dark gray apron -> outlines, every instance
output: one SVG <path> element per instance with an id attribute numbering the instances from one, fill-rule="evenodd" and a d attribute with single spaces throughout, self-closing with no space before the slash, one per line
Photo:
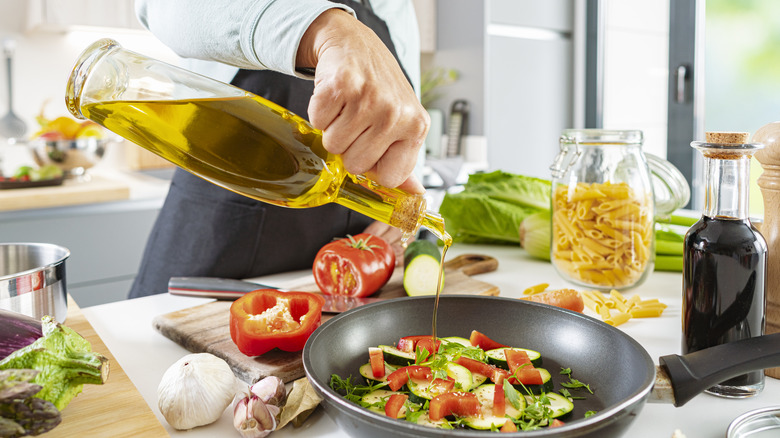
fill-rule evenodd
<path id="1" fill-rule="evenodd" d="M 169 278 L 175 276 L 210 276 L 228 278 L 248 278 L 293 270 L 310 269 L 317 251 L 332 239 L 362 232 L 372 219 L 335 204 L 306 209 L 291 209 L 263 203 L 229 191 L 180 169 L 176 169 L 169 192 L 148 240 L 138 274 L 128 296 L 132 298 L 166 292 Z M 240 70 L 233 79 L 232 84 L 276 103 L 307 119 L 307 109 L 313 90 L 313 82 L 273 71 Z M 373 13 L 367 0 L 359 3 L 348 0 L 333 0 L 348 5 L 354 9 L 359 20 L 372 29 L 398 59 L 385 22 Z"/>

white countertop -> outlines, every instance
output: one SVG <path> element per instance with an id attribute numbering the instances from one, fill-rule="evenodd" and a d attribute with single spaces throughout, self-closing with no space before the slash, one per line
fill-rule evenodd
<path id="1" fill-rule="evenodd" d="M 217 423 L 185 432 L 176 431 L 169 426 L 157 408 L 156 388 L 165 370 L 188 351 L 155 331 L 152 326 L 152 319 L 158 315 L 204 303 L 208 299 L 176 297 L 163 294 L 81 309 L 160 420 L 172 436 L 200 437 L 237 436 L 232 425 L 232 412 L 229 408 Z M 756 397 L 738 400 L 719 398 L 702 393 L 684 406 L 677 408 L 671 405 L 647 403 L 626 434 L 635 438 L 671 437 L 675 429 L 679 429 L 690 438 L 723 438 L 730 422 L 744 412 L 768 406 L 780 406 L 780 381 L 767 377 L 765 390 Z M 658 357 L 670 354 L 679 354 L 681 337 L 681 274 L 659 272 L 651 275 L 647 281 L 635 290 L 626 292 L 626 296 L 640 294 L 644 299 L 657 298 L 669 306 L 660 318 L 630 320 L 619 328 L 642 344 L 657 364 Z M 531 259 L 518 247 L 455 244 L 450 250 L 448 258 L 464 253 L 477 253 L 490 254 L 499 260 L 498 271 L 479 275 L 478 279 L 497 285 L 501 290 L 501 296 L 520 297 L 524 288 L 541 283 L 549 283 L 551 288 L 576 287 L 563 281 L 556 273 L 551 264 Z M 271 435 L 275 437 L 340 437 L 345 435 L 321 408 L 299 430 L 289 426 Z M 298 272 L 264 277 L 262 282 L 279 286 L 308 273 Z"/>

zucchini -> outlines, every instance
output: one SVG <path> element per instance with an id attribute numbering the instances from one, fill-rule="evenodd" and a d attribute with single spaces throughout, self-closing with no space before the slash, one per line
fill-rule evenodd
<path id="1" fill-rule="evenodd" d="M 504 369 L 508 369 L 506 358 L 504 352 L 505 348 L 494 349 L 486 351 L 486 356 L 489 363 Z M 534 367 L 538 367 L 542 365 L 542 358 L 540 353 L 533 350 L 522 348 L 514 348 L 513 346 L 512 350 L 521 350 L 526 352 Z"/>
<path id="2" fill-rule="evenodd" d="M 414 241 L 409 244 L 404 252 L 404 268 L 403 285 L 407 295 L 412 296 L 435 295 L 437 290 L 439 270 L 441 259 L 441 253 L 436 243 L 423 239 Z"/>
<path id="3" fill-rule="evenodd" d="M 385 361 L 388 364 L 396 366 L 404 366 L 409 365 L 414 363 L 416 359 L 415 353 L 405 352 L 400 350 L 392 346 L 386 345 L 379 345 L 378 347 L 382 349 Z"/>
<path id="4" fill-rule="evenodd" d="M 553 413 L 551 417 L 557 418 L 570 413 L 574 407 L 573 402 L 567 398 L 554 392 L 549 392 L 545 394 L 550 399 L 550 404 L 549 406 Z M 527 404 L 532 404 L 536 401 L 530 396 L 526 395 L 525 398 Z"/>
<path id="5" fill-rule="evenodd" d="M 495 384 L 486 384 L 472 391 L 477 397 L 480 402 L 482 411 L 481 416 L 472 416 L 466 417 L 462 420 L 466 425 L 472 428 L 482 430 L 489 430 L 492 428 L 501 428 L 509 417 L 516 421 L 522 414 L 525 407 L 525 398 L 519 397 L 520 405 L 520 409 L 516 409 L 507 399 L 505 411 L 505 416 L 494 416 L 492 412 L 495 389 Z"/>
<path id="6" fill-rule="evenodd" d="M 385 364 L 386 375 L 382 377 L 378 378 L 374 377 L 373 374 L 372 368 L 370 363 L 368 363 L 363 365 L 359 368 L 359 372 L 364 379 L 365 379 L 367 384 L 375 384 L 373 385 L 384 384 L 381 386 L 387 385 L 387 375 L 388 375 L 397 369 L 397 368 L 393 366 L 386 363 Z"/>
<path id="7" fill-rule="evenodd" d="M 518 384 L 512 385 L 517 389 L 524 393 L 523 388 L 530 390 L 532 393 L 537 394 L 544 392 L 548 393 L 553 391 L 553 382 L 551 378 L 551 374 L 546 369 L 542 368 L 535 368 L 540 372 L 543 382 L 541 385 L 524 385 Z"/>
<path id="8" fill-rule="evenodd" d="M 383 389 L 378 389 L 365 394 L 361 399 L 361 401 L 364 406 L 372 411 L 380 413 L 384 415 L 385 413 L 384 407 L 386 403 L 390 396 L 397 392 Z M 402 410 L 406 408 L 402 408 Z"/>
<path id="9" fill-rule="evenodd" d="M 455 380 L 454 391 L 468 391 L 472 389 L 476 381 L 470 371 L 466 368 L 458 364 L 449 361 L 446 366 L 446 371 L 447 375 Z M 410 394 L 410 402 L 421 404 L 439 394 L 433 391 L 430 384 L 419 384 L 410 379 L 407 384 Z"/>

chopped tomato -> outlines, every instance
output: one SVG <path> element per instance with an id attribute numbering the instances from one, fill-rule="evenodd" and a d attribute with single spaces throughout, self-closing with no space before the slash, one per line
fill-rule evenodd
<path id="1" fill-rule="evenodd" d="M 432 394 L 442 394 L 448 392 L 452 392 L 455 384 L 455 380 L 449 377 L 446 379 L 436 378 L 431 382 L 430 387 Z"/>
<path id="2" fill-rule="evenodd" d="M 408 383 L 410 378 L 416 381 L 423 382 L 430 382 L 433 378 L 432 370 L 428 367 L 422 366 L 408 366 L 399 369 L 387 376 L 388 384 L 389 388 L 394 391 L 398 390 Z"/>
<path id="3" fill-rule="evenodd" d="M 486 363 L 463 356 L 461 356 L 454 362 L 468 369 L 473 373 L 480 374 L 489 378 L 495 383 L 500 376 L 508 377 L 508 373 L 507 371 Z"/>
<path id="4" fill-rule="evenodd" d="M 499 343 L 491 339 L 485 335 L 475 330 L 470 334 L 470 342 L 473 346 L 478 347 L 486 351 L 495 349 L 500 348 L 508 348 L 508 346 Z"/>
<path id="5" fill-rule="evenodd" d="M 435 396 L 430 402 L 429 407 L 429 418 L 433 421 L 437 421 L 442 419 L 447 416 L 453 415 L 462 416 L 471 416 L 480 414 L 480 403 L 476 395 L 472 393 L 462 392 L 450 392 Z"/>
<path id="6" fill-rule="evenodd" d="M 515 424 L 512 420 L 508 419 L 507 419 L 504 425 L 500 428 L 500 432 L 505 432 L 503 433 L 512 432 L 517 432 L 518 430 Z"/>
<path id="7" fill-rule="evenodd" d="M 524 365 L 527 367 L 533 368 L 532 363 L 527 353 L 523 350 L 505 349 L 504 352 L 510 372 L 513 371 L 519 367 Z"/>
<path id="8" fill-rule="evenodd" d="M 397 393 L 390 396 L 385 405 L 385 412 L 386 416 L 393 418 L 400 418 L 401 409 L 402 409 L 409 395 Z"/>
<path id="9" fill-rule="evenodd" d="M 564 422 L 558 419 L 553 419 L 549 427 L 552 428 L 564 426 L 565 424 Z"/>
<path id="10" fill-rule="evenodd" d="M 503 385 L 504 379 L 501 375 L 495 385 L 493 401 L 493 415 L 499 417 L 503 417 L 506 412 L 506 402 L 504 389 Z"/>
<path id="11" fill-rule="evenodd" d="M 380 348 L 374 347 L 369 347 L 369 356 L 372 373 L 373 377 L 378 378 L 384 377 L 386 373 L 383 352 Z"/>
<path id="12" fill-rule="evenodd" d="M 513 375 L 517 377 L 512 377 L 509 381 L 513 384 L 521 383 L 525 385 L 540 385 L 544 383 L 541 374 L 538 369 L 532 368 L 521 368 L 516 370 Z"/>
<path id="13" fill-rule="evenodd" d="M 540 293 L 521 298 L 521 299 L 550 305 L 571 310 L 577 312 L 582 312 L 584 308 L 584 302 L 581 295 L 578 291 L 571 289 L 559 289 Z"/>
<path id="14" fill-rule="evenodd" d="M 409 336 L 403 337 L 399 340 L 397 348 L 402 351 L 411 353 L 416 351 L 417 347 L 424 348 L 430 353 L 434 352 L 433 346 L 432 336 L 427 336 L 423 335 L 421 336 Z M 441 341 L 437 339 L 435 345 L 435 351 L 438 351 Z"/>

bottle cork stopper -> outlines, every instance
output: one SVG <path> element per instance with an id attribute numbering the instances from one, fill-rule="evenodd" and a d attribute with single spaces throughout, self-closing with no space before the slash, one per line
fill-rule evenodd
<path id="1" fill-rule="evenodd" d="M 749 133 L 743 132 L 706 132 L 706 142 L 716 144 L 747 144 L 749 137 Z"/>

